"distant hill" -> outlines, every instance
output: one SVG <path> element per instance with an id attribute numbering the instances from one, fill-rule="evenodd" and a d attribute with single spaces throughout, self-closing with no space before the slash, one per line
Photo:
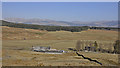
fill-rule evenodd
<path id="1" fill-rule="evenodd" d="M 70 26 L 68 23 L 60 21 L 56 21 L 47 19 L 31 19 L 17 18 L 7 18 L 3 20 L 16 23 L 32 24 L 42 25 L 46 25 L 57 26 Z"/>
<path id="2" fill-rule="evenodd" d="M 88 30 L 90 28 L 87 26 L 56 26 L 42 25 L 30 24 L 16 23 L 8 22 L 3 20 L 2 22 L 2 26 L 14 27 L 19 28 L 32 29 L 46 30 L 49 31 L 60 31 L 61 30 L 75 32 L 79 32 L 84 30 Z"/>
<path id="3" fill-rule="evenodd" d="M 3 20 L 2 21 L 2 26 L 14 27 L 19 28 L 32 29 L 46 30 L 49 31 L 61 31 L 61 30 L 65 31 L 78 32 L 85 30 L 92 29 L 106 30 L 115 30 L 115 31 L 119 29 L 115 27 L 97 27 L 83 26 L 57 26 L 47 25 L 43 25 L 31 24 L 17 23 L 8 22 Z"/>
<path id="4" fill-rule="evenodd" d="M 90 26 L 103 27 L 118 27 L 118 21 L 105 21 L 91 22 L 86 22 L 74 21 L 70 22 L 64 21 L 58 21 L 46 19 L 31 19 L 17 18 L 6 18 L 3 20 L 7 21 L 17 23 L 32 24 L 42 25 L 46 25 L 57 26 Z"/>

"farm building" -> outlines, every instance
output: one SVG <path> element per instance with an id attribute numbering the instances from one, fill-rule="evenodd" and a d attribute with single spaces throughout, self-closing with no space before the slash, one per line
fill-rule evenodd
<path id="1" fill-rule="evenodd" d="M 85 49 L 85 50 L 90 51 L 96 52 L 94 51 L 96 51 L 95 47 L 86 46 Z"/>
<path id="2" fill-rule="evenodd" d="M 32 51 L 38 52 L 51 53 L 65 53 L 65 51 L 64 50 L 60 50 L 52 49 L 48 46 L 49 47 L 39 46 L 33 47 L 32 45 Z"/>
<path id="3" fill-rule="evenodd" d="M 35 51 L 49 51 L 50 49 L 50 47 L 46 47 L 40 46 L 33 47 L 32 45 L 32 50 Z"/>

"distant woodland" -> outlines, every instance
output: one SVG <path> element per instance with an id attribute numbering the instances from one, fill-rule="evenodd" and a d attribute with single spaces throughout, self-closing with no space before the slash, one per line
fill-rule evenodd
<path id="1" fill-rule="evenodd" d="M 49 26 L 45 25 L 39 25 L 27 24 L 19 23 L 15 23 L 4 21 L 2 19 L 2 26 L 14 27 L 19 28 L 33 29 L 45 30 L 50 31 L 60 31 L 61 30 L 75 32 L 79 32 L 84 30 L 93 29 L 107 30 L 118 30 L 118 28 L 112 27 L 96 27 L 82 26 L 51 26 L 47 25 Z"/>

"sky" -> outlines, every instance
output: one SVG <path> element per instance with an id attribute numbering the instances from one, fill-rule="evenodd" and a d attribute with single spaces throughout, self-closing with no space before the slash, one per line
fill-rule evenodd
<path id="1" fill-rule="evenodd" d="M 119 2 L 119 0 L 0 0 L 3 2 L 69 2 L 67 1 L 72 2 Z"/>
<path id="2" fill-rule="evenodd" d="M 2 2 L 0 2 L 0 20 L 2 20 Z M 0 23 L 0 25 L 1 25 L 1 24 Z"/>
<path id="3" fill-rule="evenodd" d="M 118 20 L 118 2 L 3 2 L 2 5 L 2 15 L 3 19 L 6 18 L 12 17 L 19 18 L 28 18 L 28 19 L 32 18 L 49 19 L 59 21 L 85 21 L 89 22 L 96 21 L 105 21 Z"/>

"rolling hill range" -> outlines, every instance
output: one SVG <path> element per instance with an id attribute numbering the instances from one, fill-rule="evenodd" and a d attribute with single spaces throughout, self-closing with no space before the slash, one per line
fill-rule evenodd
<path id="1" fill-rule="evenodd" d="M 118 21 L 100 21 L 92 22 L 88 22 L 74 21 L 69 22 L 65 21 L 58 21 L 46 19 L 35 19 L 37 18 L 31 19 L 17 18 L 6 18 L 3 20 L 7 21 L 17 23 L 32 24 L 42 25 L 46 25 L 59 26 L 91 26 L 104 27 L 118 27 Z"/>

